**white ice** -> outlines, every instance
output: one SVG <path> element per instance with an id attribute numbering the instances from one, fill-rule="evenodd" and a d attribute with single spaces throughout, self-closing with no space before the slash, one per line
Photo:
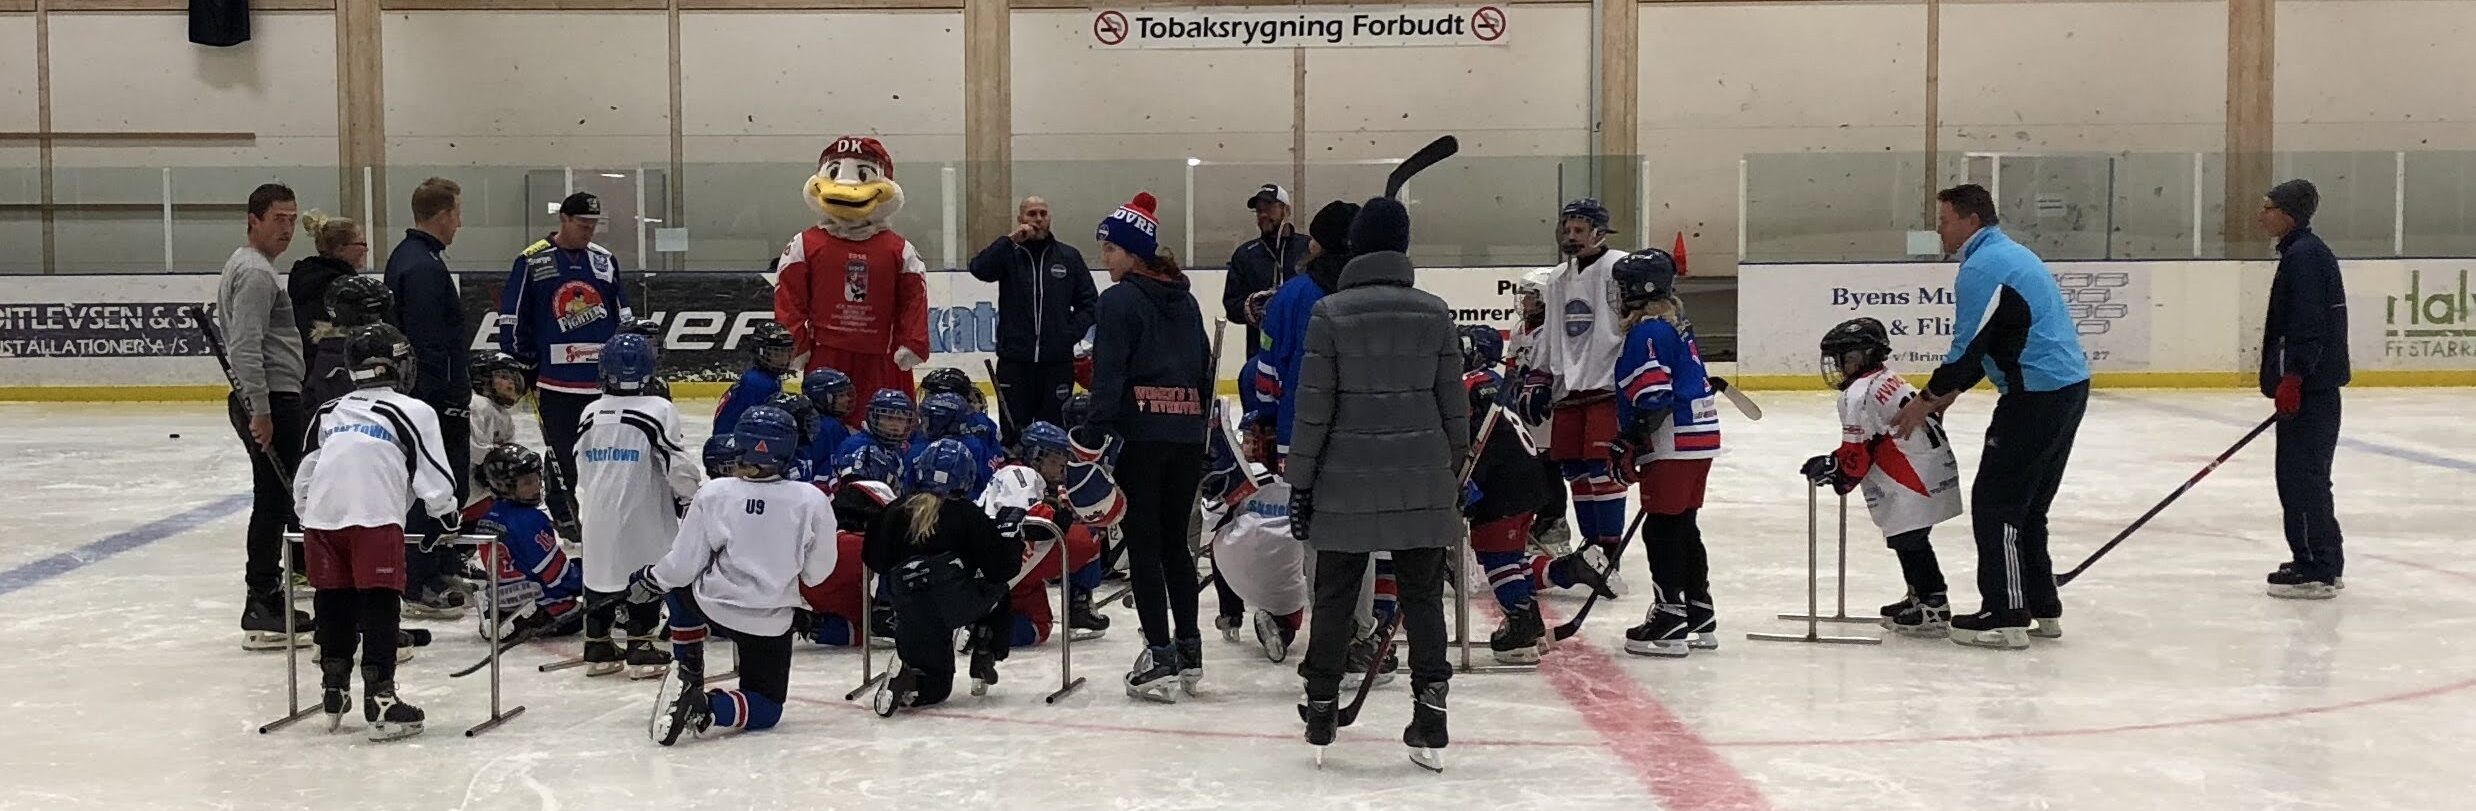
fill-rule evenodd
<path id="1" fill-rule="evenodd" d="M 2335 479 L 2352 564 L 2340 599 L 2291 603 L 2262 596 L 2261 576 L 2285 557 L 2266 435 L 2066 590 L 2068 637 L 2016 653 L 1965 649 L 1944 641 L 1890 638 L 1877 648 L 1749 642 L 1745 632 L 1800 630 L 1772 615 L 1804 608 L 1805 518 L 1798 462 L 1838 441 L 1824 394 L 1756 393 L 1771 413 L 1757 424 L 1730 415 L 1703 516 L 1725 645 L 1679 662 L 1625 656 L 1620 633 L 1647 608 L 1642 596 L 1602 605 L 1581 637 L 1536 674 L 1470 674 L 1455 679 L 1448 771 L 1431 775 L 1407 763 L 1397 734 L 1409 711 L 1403 682 L 1379 691 L 1318 772 L 1298 734 L 1295 669 L 1210 637 L 1205 696 L 1174 707 L 1133 702 L 1117 684 L 1134 651 L 1134 612 L 1118 608 L 1109 638 L 1077 648 L 1076 668 L 1091 684 L 1056 707 L 1040 701 L 1058 678 L 1055 647 L 1017 651 L 993 694 L 886 721 L 841 698 L 858 681 L 857 653 L 802 647 L 783 726 L 771 731 L 660 749 L 643 735 L 654 685 L 533 670 L 576 649 L 575 641 L 534 644 L 511 653 L 504 688 L 527 714 L 477 739 L 458 734 L 487 714 L 483 680 L 444 677 L 484 651 L 467 622 L 428 624 L 440 638 L 400 673 L 408 698 L 431 712 L 428 735 L 389 745 L 324 732 L 315 720 L 262 737 L 254 728 L 283 712 L 282 655 L 237 648 L 246 461 L 218 408 L 205 405 L 0 405 L 0 493 L 0 632 L 16 653 L 0 659 L 8 727 L 0 753 L 0 807 L 330 809 L 1018 808 L 2097 809 L 2466 809 L 2475 795 L 2476 557 L 2462 541 L 2476 482 L 2476 435 L 2466 390 L 2352 390 Z M 2094 400 L 2053 518 L 2056 565 L 2066 569 L 2187 478 L 2268 411 L 2255 395 L 2103 391 Z M 1849 611 L 1862 615 L 1900 594 L 1895 564 L 1857 505 L 1850 522 Z M 1935 536 L 1960 607 L 1973 608 L 1974 555 L 1963 522 Z M 196 523 L 103 559 L 47 560 L 183 513 Z M 1955 407 L 1953 429 L 1968 473 L 1992 397 L 1981 390 Z M 1831 610 L 1832 499 L 1824 499 L 1824 611 Z M 1569 616 L 1578 598 L 1548 597 L 1552 616 Z M 1869 626 L 1825 626 L 1825 633 L 1878 633 Z M 1624 563 L 1639 587 L 1646 578 L 1638 556 Z"/>

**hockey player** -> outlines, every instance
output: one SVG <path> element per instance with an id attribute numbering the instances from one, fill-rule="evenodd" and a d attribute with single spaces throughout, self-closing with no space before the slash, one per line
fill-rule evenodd
<path id="1" fill-rule="evenodd" d="M 306 397 L 315 404 L 321 405 L 358 388 L 350 376 L 347 346 L 349 336 L 360 327 L 384 322 L 394 307 L 392 294 L 383 282 L 371 276 L 345 274 L 326 285 L 324 304 L 325 319 L 313 321 L 308 335 L 310 359 L 305 379 Z"/>
<path id="2" fill-rule="evenodd" d="M 1545 285 L 1558 269 L 1550 266 L 1527 272 L 1517 286 L 1519 319 L 1505 347 L 1505 403 L 1537 434 L 1553 435 L 1551 416 L 1554 397 L 1554 375 L 1539 365 L 1547 313 L 1542 298 Z M 1563 488 L 1551 488 L 1549 504 L 1536 515 L 1529 534 L 1534 544 L 1557 555 L 1570 552 L 1570 529 L 1565 518 L 1569 508 L 1568 494 Z M 1561 479 L 1561 465 L 1543 447 L 1537 459 L 1550 480 Z"/>
<path id="3" fill-rule="evenodd" d="M 930 356 L 926 267 L 913 245 L 893 230 L 889 222 L 904 204 L 903 190 L 894 180 L 894 163 L 878 139 L 850 135 L 836 139 L 821 153 L 817 170 L 804 184 L 803 197 L 821 216 L 818 224 L 793 237 L 777 261 L 778 283 L 773 300 L 774 319 L 790 331 L 803 370 L 832 367 L 850 375 L 860 390 L 892 388 L 907 392 L 914 390 L 912 371 Z"/>
<path id="4" fill-rule="evenodd" d="M 983 486 L 976 502 L 1003 528 L 1008 520 L 1018 521 L 1026 558 L 1010 592 L 1015 619 L 1011 641 L 1014 646 L 1034 646 L 1048 641 L 1054 617 L 1045 585 L 1060 569 L 1057 546 L 1064 545 L 1069 569 L 1068 625 L 1078 641 L 1102 637 L 1111 621 L 1094 612 L 1090 596 L 1101 580 L 1100 545 L 1093 526 L 1076 521 L 1074 511 L 1063 503 L 1060 486 L 1074 463 L 1069 440 L 1064 430 L 1048 422 L 1033 422 L 1021 436 L 1020 463 L 1001 466 Z"/>
<path id="5" fill-rule="evenodd" d="M 1553 270 L 1541 293 L 1545 325 L 1530 348 L 1537 368 L 1547 373 L 1554 402 L 1550 417 L 1550 456 L 1559 463 L 1574 505 L 1576 538 L 1613 551 L 1624 528 L 1624 487 L 1607 465 L 1620 431 L 1615 375 L 1626 336 L 1611 268 L 1628 254 L 1608 247 L 1609 213 L 1598 201 L 1584 197 L 1565 204 L 1559 215 L 1559 243 L 1567 259 Z M 1619 562 L 1610 559 L 1609 582 L 1620 594 L 1624 589 L 1614 575 Z"/>
<path id="6" fill-rule="evenodd" d="M 869 532 L 862 552 L 868 568 L 882 578 L 896 614 L 897 661 L 876 694 L 875 709 L 883 717 L 900 709 L 942 703 L 951 692 L 953 679 L 954 630 L 969 628 L 970 673 L 977 692 L 997 681 L 995 663 L 1007 657 L 1012 620 L 1008 597 L 1009 585 L 1020 570 L 1023 554 L 1020 536 L 1006 535 L 967 495 L 978 486 L 980 468 L 960 442 L 949 439 L 931 443 L 910 471 L 910 493 L 883 514 Z"/>
<path id="7" fill-rule="evenodd" d="M 1838 410 L 1843 428 L 1842 443 L 1834 452 L 1807 459 L 1800 471 L 1815 487 L 1829 486 L 1842 495 L 1862 487 L 1869 511 L 1898 559 L 1908 593 L 1902 600 L 1882 607 L 1883 627 L 1905 635 L 1947 637 L 1950 617 L 1946 582 L 1928 538 L 1932 527 L 1962 513 L 1958 464 L 1938 416 L 1930 417 L 1922 429 L 1904 438 L 1894 437 L 1891 424 L 1901 408 L 1917 395 L 1916 390 L 1885 363 L 1892 349 L 1885 326 L 1874 318 L 1856 318 L 1835 326 L 1820 342 L 1824 381 L 1839 391 Z"/>
<path id="8" fill-rule="evenodd" d="M 733 476 L 740 453 L 732 434 L 720 434 L 709 437 L 702 449 L 702 458 L 706 479 L 725 478 Z"/>
<path id="9" fill-rule="evenodd" d="M 470 427 L 468 438 L 471 444 L 469 458 L 474 460 L 469 480 L 484 485 L 472 488 L 465 509 L 465 522 L 470 525 L 491 509 L 492 495 L 482 471 L 482 459 L 497 445 L 516 442 L 515 407 L 531 391 L 521 366 L 513 358 L 495 350 L 473 351 L 469 364 L 473 392 L 469 403 Z"/>
<path id="10" fill-rule="evenodd" d="M 987 396 L 962 370 L 951 367 L 940 367 L 921 377 L 920 396 L 923 400 L 936 393 L 952 393 L 962 398 L 967 409 L 959 432 L 972 437 L 977 446 L 975 450 L 1002 450 L 999 427 L 987 411 Z"/>
<path id="11" fill-rule="evenodd" d="M 501 641 L 523 633 L 536 638 L 572 635 L 582 628 L 583 567 L 564 554 L 541 503 L 545 485 L 542 457 L 528 448 L 505 442 L 476 455 L 480 462 L 477 478 L 492 494 L 492 506 L 474 525 L 479 533 L 496 538 L 489 560 L 494 562 L 499 598 L 497 622 L 494 626 L 487 611 L 482 614 L 480 632 L 485 639 Z"/>
<path id="12" fill-rule="evenodd" d="M 500 295 L 497 347 L 523 364 L 537 388 L 537 410 L 551 468 L 549 506 L 563 536 L 576 538 L 573 488 L 577 485 L 576 430 L 586 408 L 599 396 L 598 350 L 633 319 L 612 253 L 590 240 L 604 218 L 598 196 L 578 191 L 561 202 L 558 231 L 526 247 L 514 261 Z"/>
<path id="13" fill-rule="evenodd" d="M 312 421 L 310 448 L 294 479 L 294 502 L 304 533 L 308 574 L 314 594 L 323 710 L 333 731 L 347 711 L 355 645 L 362 650 L 363 714 L 373 741 L 389 741 L 421 733 L 424 712 L 398 698 L 395 679 L 406 551 L 402 524 L 414 501 L 452 532 L 459 520 L 454 484 L 434 410 L 407 393 L 418 373 L 410 342 L 392 326 L 377 324 L 358 328 L 347 341 L 351 375 L 361 388 L 319 408 Z"/>
<path id="14" fill-rule="evenodd" d="M 997 433 L 992 425 L 984 426 L 975 423 L 987 418 L 971 412 L 967 400 L 949 391 L 925 395 L 919 408 L 920 419 L 915 441 L 922 445 L 940 439 L 955 439 L 967 449 L 982 469 L 981 484 L 985 485 L 992 473 L 1005 462 L 1003 450 L 997 446 Z"/>
<path id="15" fill-rule="evenodd" d="M 853 434 L 834 455 L 837 468 L 842 467 L 842 461 L 863 448 L 874 445 L 891 450 L 908 465 L 922 447 L 913 440 L 913 429 L 918 420 L 909 396 L 895 389 L 879 389 L 869 400 L 861 432 Z"/>
<path id="16" fill-rule="evenodd" d="M 1623 300 L 1626 335 L 1615 369 L 1619 425 L 1624 426 L 1609 466 L 1622 477 L 1638 482 L 1644 546 L 1655 586 L 1655 603 L 1643 624 L 1627 631 L 1626 651 L 1643 656 L 1683 657 L 1693 649 L 1717 648 L 1716 624 L 1709 589 L 1708 560 L 1697 521 L 1711 464 L 1719 453 L 1721 440 L 1716 400 L 1692 329 L 1674 295 L 1675 265 L 1666 252 L 1650 248 L 1616 261 L 1610 276 Z"/>
<path id="17" fill-rule="evenodd" d="M 849 459 L 848 466 L 831 474 L 836 481 L 830 495 L 838 521 L 836 568 L 823 581 L 801 587 L 801 596 L 814 617 L 804 636 L 816 644 L 840 647 L 858 644 L 858 623 L 870 619 L 863 616 L 861 562 L 866 533 L 897 496 L 904 480 L 902 462 L 885 448 L 869 446 Z M 883 617 L 868 632 L 880 648 L 892 640 L 891 607 L 881 602 L 872 607 Z"/>
<path id="18" fill-rule="evenodd" d="M 1475 442 L 1482 433 L 1486 437 L 1465 492 L 1464 516 L 1470 526 L 1470 544 L 1480 569 L 1486 573 L 1506 620 L 1490 637 L 1490 650 L 1501 663 L 1535 664 L 1552 640 L 1545 636 L 1544 624 L 1533 594 L 1543 586 L 1604 588 L 1596 565 L 1584 558 L 1597 552 L 1595 547 L 1560 558 L 1529 554 L 1527 540 L 1535 512 L 1550 503 L 1556 484 L 1541 467 L 1530 434 L 1510 412 L 1501 409 L 1502 380 L 1493 370 L 1475 362 L 1481 356 L 1465 356 L 1466 365 L 1476 366 L 1464 374 Z M 1464 348 L 1471 348 L 1478 333 L 1495 334 L 1492 326 L 1465 327 Z"/>
<path id="19" fill-rule="evenodd" d="M 1288 532 L 1290 487 L 1269 471 L 1275 442 L 1271 419 L 1241 419 L 1245 436 L 1239 448 L 1226 448 L 1226 439 L 1212 441 L 1201 493 L 1211 526 L 1213 567 L 1219 584 L 1233 596 L 1226 601 L 1251 608 L 1250 622 L 1256 641 L 1268 661 L 1283 662 L 1303 625 L 1311 597 L 1307 548 Z M 1277 396 L 1260 406 L 1277 409 Z"/>
<path id="20" fill-rule="evenodd" d="M 803 379 L 800 393 L 812 403 L 818 415 L 815 434 L 800 456 L 810 467 L 812 481 L 831 487 L 838 471 L 834 456 L 853 433 L 845 421 L 856 405 L 856 392 L 849 377 L 834 369 L 822 368 L 808 373 Z"/>
<path id="21" fill-rule="evenodd" d="M 644 394 L 644 383 L 652 378 L 659 360 L 646 337 L 622 333 L 599 351 L 604 396 L 587 408 L 579 425 L 580 471 L 577 486 L 585 536 L 585 579 L 589 602 L 608 606 L 586 615 L 584 655 L 588 677 L 630 671 L 630 678 L 659 678 L 670 661 L 654 644 L 660 614 L 650 606 L 626 611 L 626 649 L 623 655 L 610 636 L 620 608 L 610 597 L 628 589 L 631 574 L 661 558 L 679 529 L 679 506 L 694 496 L 701 481 L 699 461 L 687 456 L 678 415 L 669 402 Z"/>
<path id="22" fill-rule="evenodd" d="M 803 450 L 816 442 L 817 426 L 820 421 L 815 404 L 803 395 L 790 392 L 778 392 L 762 404 L 782 410 L 792 415 L 799 430 L 798 439 Z M 816 483 L 820 476 L 830 479 L 830 468 L 822 470 L 815 467 L 806 455 L 798 454 L 784 474 L 787 479 Z"/>
<path id="23" fill-rule="evenodd" d="M 792 373 L 793 342 L 790 333 L 779 324 L 768 321 L 757 323 L 747 340 L 752 356 L 751 365 L 726 390 L 714 414 L 714 434 L 731 434 L 744 410 L 759 404 L 768 404 L 783 391 L 783 377 Z"/>
<path id="24" fill-rule="evenodd" d="M 838 563 L 837 518 L 825 495 L 808 483 L 785 480 L 781 474 L 797 452 L 797 428 L 789 414 L 769 407 L 754 407 L 744 414 L 733 434 L 742 462 L 734 477 L 712 480 L 697 491 L 667 553 L 629 577 L 628 598 L 641 614 L 657 614 L 651 603 L 668 599 L 673 657 L 678 661 L 648 730 L 657 744 L 672 745 L 682 735 L 771 728 L 779 721 L 787 694 L 792 648 L 792 623 L 801 599 L 799 588 L 823 581 Z M 734 641 L 740 675 L 736 690 L 704 690 L 704 640 L 714 632 Z"/>

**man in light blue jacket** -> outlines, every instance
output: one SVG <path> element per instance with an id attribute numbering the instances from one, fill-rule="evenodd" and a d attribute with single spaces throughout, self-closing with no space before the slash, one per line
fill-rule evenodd
<path id="1" fill-rule="evenodd" d="M 1966 646 L 2026 648 L 2030 637 L 2059 638 L 2061 607 L 2048 550 L 2047 513 L 2057 493 L 2087 402 L 2090 376 L 2076 330 L 2056 281 L 2036 254 L 2003 234 L 1990 193 L 1971 183 L 1939 192 L 1938 228 L 1945 249 L 1961 261 L 1954 289 L 1956 304 L 1953 346 L 1921 394 L 1903 406 L 1895 430 L 1904 438 L 1982 379 L 1990 379 L 2000 396 L 1989 425 L 1970 500 L 1978 554 L 1977 580 L 1983 602 L 1980 612 L 1952 619 L 1951 639 Z"/>

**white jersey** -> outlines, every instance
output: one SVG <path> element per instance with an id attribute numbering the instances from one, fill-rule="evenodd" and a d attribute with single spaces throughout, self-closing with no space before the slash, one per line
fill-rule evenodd
<path id="1" fill-rule="evenodd" d="M 1555 375 L 1557 398 L 1571 393 L 1614 389 L 1614 375 L 1625 337 L 1620 296 L 1612 277 L 1612 265 L 1628 254 L 1611 248 L 1586 267 L 1575 268 L 1571 259 L 1560 265 L 1545 286 L 1541 296 L 1547 311 L 1539 345 L 1539 367 Z"/>
<path id="2" fill-rule="evenodd" d="M 481 465 L 491 447 L 500 443 L 513 443 L 515 439 L 515 422 L 512 408 L 500 406 L 496 401 L 478 393 L 472 395 L 468 410 L 470 454 L 467 458 L 470 466 L 467 504 L 474 504 L 490 497 L 490 491 L 481 474 Z"/>
<path id="3" fill-rule="evenodd" d="M 1239 506 L 1238 511 L 1219 527 L 1213 538 L 1214 566 L 1222 580 L 1249 605 L 1280 616 L 1306 608 L 1311 601 L 1307 546 L 1290 535 L 1289 522 L 1291 487 L 1275 477 Z M 1220 521 L 1217 508 L 1213 520 Z M 1253 466 L 1260 473 L 1261 465 Z"/>
<path id="4" fill-rule="evenodd" d="M 584 548 L 586 588 L 604 593 L 625 590 L 632 572 L 657 560 L 670 547 L 679 526 L 678 506 L 695 495 L 703 477 L 699 457 L 684 450 L 682 425 L 672 404 L 658 397 L 639 395 L 604 395 L 587 408 L 580 421 L 576 453 L 578 471 L 575 483 Z"/>
<path id="5" fill-rule="evenodd" d="M 692 587 L 696 601 L 710 620 L 736 631 L 767 637 L 788 632 L 795 609 L 806 605 L 799 588 L 824 582 L 837 564 L 837 521 L 827 497 L 812 484 L 775 478 L 762 480 L 723 478 L 708 482 L 696 492 L 675 539 L 653 570 L 654 581 L 665 588 Z"/>
<path id="6" fill-rule="evenodd" d="M 315 448 L 305 457 L 293 480 L 296 512 L 303 527 L 325 531 L 353 527 L 402 526 L 416 498 L 432 516 L 454 516 L 460 508 L 454 496 L 455 474 L 449 467 L 436 413 L 424 402 L 389 388 L 361 388 L 318 408 L 306 440 Z"/>
<path id="7" fill-rule="evenodd" d="M 1008 584 L 1009 589 L 1035 573 L 1030 566 L 1063 539 L 1064 530 L 1055 525 L 1054 508 L 1046 506 L 1046 496 L 1052 490 L 1041 475 L 1029 466 L 1009 465 L 996 470 L 976 503 L 992 520 L 1009 508 L 1025 510 L 1023 561 L 1025 565 Z M 1043 577 L 1053 572 L 1042 572 Z"/>
<path id="8" fill-rule="evenodd" d="M 1899 410 L 1916 395 L 1914 387 L 1886 366 L 1852 383 L 1839 394 L 1838 408 L 1843 427 L 1843 444 L 1839 453 L 1844 465 L 1850 454 L 1863 453 L 1869 464 L 1860 485 L 1872 517 L 1887 537 L 1926 528 L 1960 515 L 1963 507 L 1957 458 L 1942 428 L 1941 417 L 1932 417 L 1906 439 L 1895 438 L 1892 428 Z"/>

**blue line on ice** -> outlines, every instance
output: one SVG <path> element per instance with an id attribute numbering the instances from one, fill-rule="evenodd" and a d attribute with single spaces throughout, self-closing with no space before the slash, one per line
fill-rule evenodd
<path id="1" fill-rule="evenodd" d="M 2476 462 L 2380 443 L 2345 437 L 2343 426 L 2340 446 L 2406 461 L 2466 473 L 2476 474 Z M 2136 397 L 2114 396 L 2106 398 L 2133 404 L 2155 411 L 2240 427 L 2249 427 L 2256 424 L 2248 418 L 2235 418 L 2187 406 L 2162 402 Z"/>
<path id="2" fill-rule="evenodd" d="M 252 495 L 244 493 L 211 502 L 122 531 L 101 538 L 66 552 L 35 560 L 0 573 L 0 598 L 119 555 L 169 538 L 246 509 L 252 501 Z"/>

